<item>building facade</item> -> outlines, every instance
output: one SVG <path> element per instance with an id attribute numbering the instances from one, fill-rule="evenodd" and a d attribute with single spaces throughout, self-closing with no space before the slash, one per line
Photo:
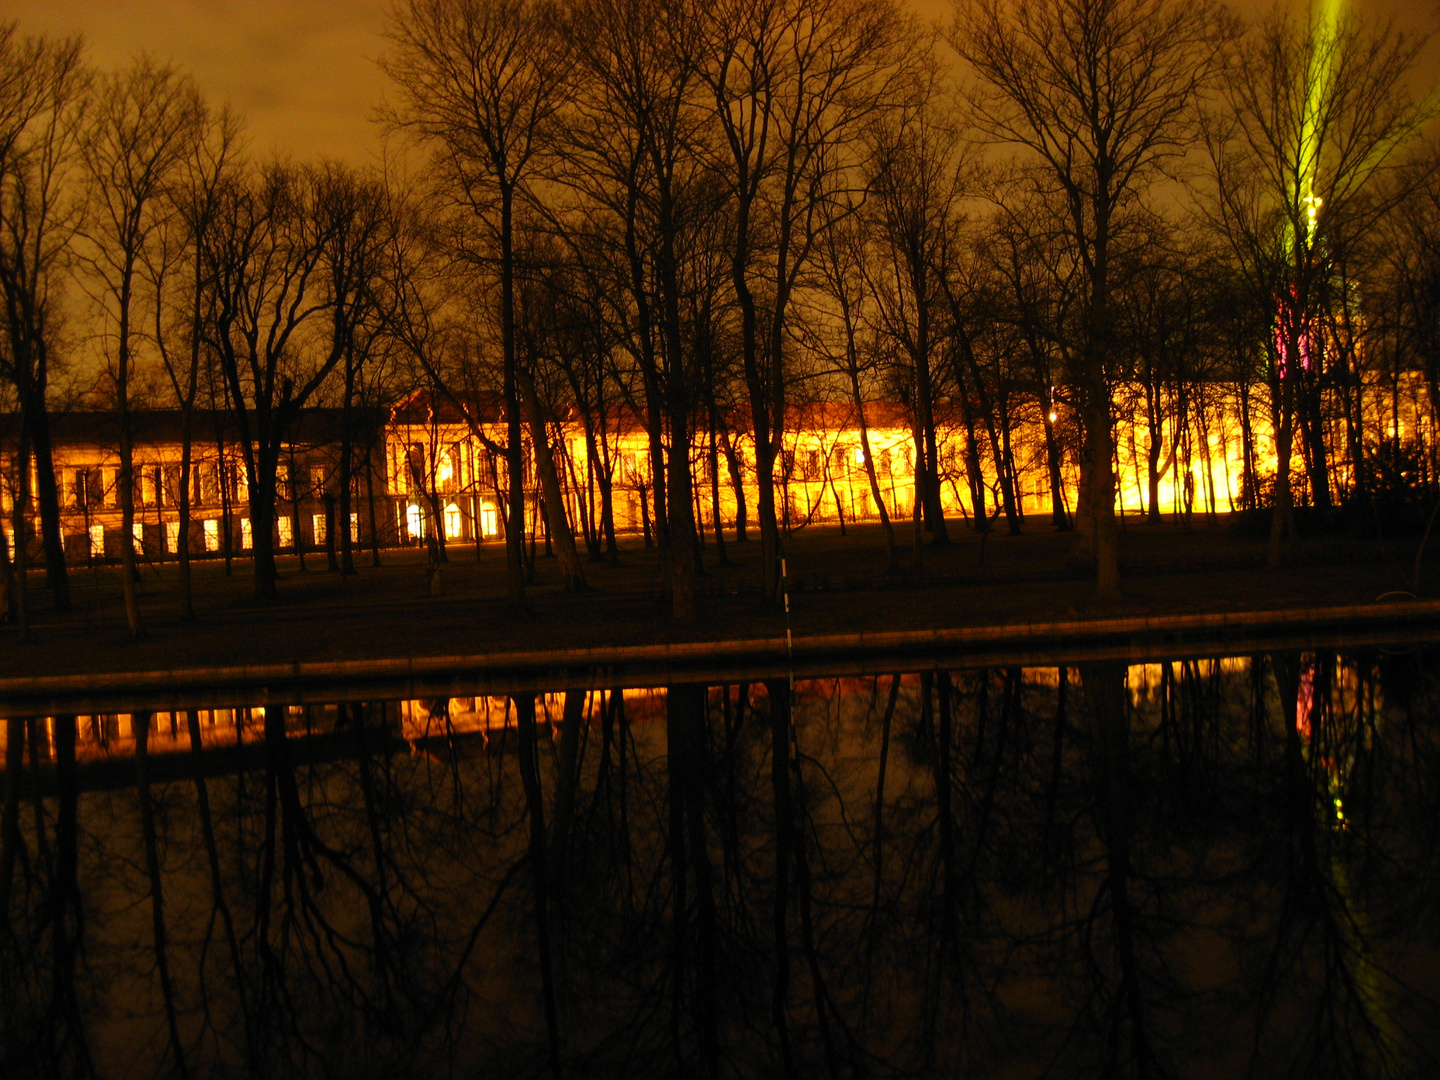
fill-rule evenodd
<path id="1" fill-rule="evenodd" d="M 336 527 L 341 447 L 348 442 L 351 452 L 351 535 L 357 545 L 394 545 L 395 535 L 376 536 L 368 509 L 371 502 L 388 507 L 387 482 L 383 473 L 385 413 L 318 409 L 306 411 L 282 447 L 273 536 L 280 551 L 325 551 Z M 60 526 L 67 563 L 78 564 L 119 558 L 123 525 L 119 487 L 118 418 L 111 412 L 71 412 L 51 420 L 51 442 L 60 506 Z M 243 555 L 253 544 L 248 476 L 231 415 L 199 409 L 192 415 L 189 481 L 189 551 L 196 558 Z M 156 562 L 175 557 L 180 547 L 180 509 L 184 451 L 183 416 L 177 411 L 138 411 L 131 414 L 135 543 L 138 557 Z M 13 545 L 16 525 L 15 500 L 18 488 L 11 454 L 6 456 L 10 467 L 0 479 L 0 501 L 7 540 Z M 37 484 L 32 461 L 28 489 L 32 493 L 25 527 L 31 548 L 38 551 L 39 520 L 34 506 Z M 380 511 L 372 520 L 389 521 L 388 514 Z"/>
<path id="2" fill-rule="evenodd" d="M 307 410 L 282 448 L 272 540 L 279 552 L 324 552 L 339 542 L 343 456 L 349 447 L 349 534 L 356 548 L 484 542 L 502 537 L 508 488 L 503 407 L 497 398 L 468 403 L 464 412 L 451 400 L 421 392 L 386 410 Z M 1216 513 L 1247 506 L 1249 480 L 1274 475 L 1273 438 L 1266 409 L 1227 383 L 1189 386 L 1185 402 L 1158 402 L 1137 385 L 1114 388 L 1118 512 L 1138 514 L 1155 501 L 1162 513 Z M 863 423 L 876 478 L 872 488 L 856 407 L 830 402 L 793 406 L 786 418 L 785 448 L 776 464 L 777 506 L 784 527 L 878 519 L 877 493 L 897 525 L 913 519 L 916 449 L 909 411 L 894 403 L 867 403 Z M 1054 509 L 1053 458 L 1061 508 L 1068 516 L 1075 507 L 1079 434 L 1074 418 L 1059 410 L 1042 418 L 1033 402 L 1018 403 L 1004 418 L 1004 430 L 995 430 L 953 403 L 937 407 L 936 434 L 942 508 L 953 521 L 974 516 L 974 494 L 967 469 L 972 443 L 982 469 L 987 516 L 1004 513 L 996 461 L 1009 460 L 1013 510 L 1022 519 L 1049 519 Z M 634 411 L 612 410 L 589 419 L 567 412 L 549 425 L 553 454 L 574 532 L 599 543 L 607 485 L 616 533 L 643 533 L 651 528 L 654 492 L 649 430 Z M 66 559 L 73 564 L 119 558 L 122 523 L 118 494 L 118 428 L 113 413 L 75 412 L 54 419 L 52 441 Z M 230 415 L 198 410 L 192 418 L 189 549 L 195 558 L 243 555 L 253 544 L 247 476 Z M 178 411 L 133 413 L 136 548 L 146 560 L 173 559 L 179 547 L 182 438 Z M 734 524 L 742 504 L 753 524 L 758 503 L 753 442 L 743 412 L 721 413 L 718 431 L 698 430 L 690 449 L 696 520 L 706 530 Z M 1375 397 L 1367 427 L 1381 437 L 1415 440 L 1433 449 L 1430 413 L 1420 380 Z M 0 478 L 0 504 L 6 536 L 14 543 L 14 422 L 3 433 L 10 468 Z M 545 530 L 528 432 L 525 465 L 527 532 Z M 1331 459 L 1338 483 L 1348 483 L 1350 450 L 1337 422 Z M 32 497 L 27 530 L 33 550 L 38 528 Z"/>

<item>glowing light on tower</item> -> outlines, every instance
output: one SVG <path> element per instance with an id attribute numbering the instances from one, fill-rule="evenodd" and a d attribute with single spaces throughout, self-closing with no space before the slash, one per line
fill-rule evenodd
<path id="1" fill-rule="evenodd" d="M 1302 262 L 1314 246 L 1323 199 L 1315 192 L 1319 166 L 1322 135 L 1320 120 L 1332 82 L 1336 43 L 1345 0 L 1322 0 L 1317 7 L 1312 7 L 1311 37 L 1306 74 L 1306 94 L 1296 158 L 1294 205 L 1304 222 L 1303 236 L 1292 222 L 1287 222 L 1287 248 L 1298 279 Z M 1279 300 L 1275 330 L 1279 373 L 1284 379 L 1290 366 L 1290 330 L 1294 331 L 1300 369 L 1311 370 L 1313 354 L 1308 314 L 1300 299 L 1298 281 L 1290 284 L 1290 298 Z"/>

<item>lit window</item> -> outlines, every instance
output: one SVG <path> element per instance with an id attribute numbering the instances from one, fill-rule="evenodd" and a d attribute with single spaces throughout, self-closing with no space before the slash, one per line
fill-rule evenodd
<path id="1" fill-rule="evenodd" d="M 132 535 L 134 544 L 137 549 L 143 548 L 144 540 L 144 525 L 140 522 L 134 522 L 132 525 Z"/>
<path id="2" fill-rule="evenodd" d="M 326 540 L 326 519 L 324 514 L 316 514 L 312 516 L 312 526 L 315 545 L 325 544 Z"/>
<path id="3" fill-rule="evenodd" d="M 241 545 L 242 549 L 248 550 L 253 547 L 253 533 L 250 518 L 240 518 L 241 532 Z"/>
<path id="4" fill-rule="evenodd" d="M 496 507 L 492 502 L 482 502 L 481 513 L 482 536 L 495 536 L 498 532 L 498 515 Z"/>
<path id="5" fill-rule="evenodd" d="M 165 527 L 166 539 L 166 550 L 172 553 L 178 552 L 179 540 L 179 522 L 167 522 Z"/>
<path id="6" fill-rule="evenodd" d="M 283 548 L 292 546 L 292 523 L 290 517 L 282 517 L 277 520 L 277 528 L 279 540 L 279 545 Z"/>
<path id="7" fill-rule="evenodd" d="M 89 529 L 90 552 L 92 556 L 104 556 L 104 527 L 101 525 L 91 525 Z"/>
<path id="8" fill-rule="evenodd" d="M 854 460 L 856 465 L 864 466 L 865 462 L 865 455 L 863 447 L 857 446 L 854 451 Z"/>
<path id="9" fill-rule="evenodd" d="M 460 508 L 456 504 L 452 503 L 446 506 L 444 513 L 444 525 L 446 538 L 456 538 L 462 535 L 462 521 Z"/>
<path id="10" fill-rule="evenodd" d="M 219 549 L 219 519 L 211 519 L 203 522 L 205 549 L 209 551 L 215 551 Z"/>
<path id="11" fill-rule="evenodd" d="M 406 524 L 409 537 L 413 539 L 423 536 L 423 516 L 420 506 L 411 503 L 406 509 Z"/>
<path id="12" fill-rule="evenodd" d="M 358 538 L 359 531 L 358 526 L 358 513 L 352 513 L 349 515 L 350 525 L 350 534 L 352 539 Z"/>

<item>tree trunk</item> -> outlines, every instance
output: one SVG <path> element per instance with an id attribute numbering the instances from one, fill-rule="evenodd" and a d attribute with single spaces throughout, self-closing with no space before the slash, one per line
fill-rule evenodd
<path id="1" fill-rule="evenodd" d="M 292 544 L 292 552 L 297 555 L 300 571 L 306 571 L 305 548 L 301 524 L 300 505 L 300 495 L 302 488 L 302 479 L 297 467 L 293 443 L 288 452 L 288 494 L 290 505 Z"/>
<path id="2" fill-rule="evenodd" d="M 180 619 L 184 622 L 192 621 L 196 618 L 193 605 L 192 572 L 190 553 L 191 483 L 193 443 L 190 414 L 188 408 L 182 416 L 182 442 L 178 498 L 177 567 L 180 589 Z"/>
<path id="3" fill-rule="evenodd" d="M 1090 497 L 1089 509 L 1092 516 L 1097 597 L 1113 599 L 1119 595 L 1118 534 L 1115 512 L 1116 480 L 1113 465 L 1114 446 L 1111 431 L 1108 399 L 1103 396 L 1097 405 L 1092 402 L 1087 425 L 1085 452 L 1091 479 L 1087 493 Z"/>
<path id="4" fill-rule="evenodd" d="M 34 394 L 22 394 L 23 424 L 29 443 L 31 459 L 35 469 L 35 497 L 38 504 L 42 545 L 48 586 L 52 594 L 52 607 L 57 612 L 69 612 L 72 608 L 63 544 L 60 532 L 60 507 L 59 494 L 55 476 L 48 414 L 41 391 L 39 404 L 29 400 Z"/>
<path id="5" fill-rule="evenodd" d="M 671 414 L 671 445 L 668 457 L 668 511 L 667 518 L 668 538 L 666 546 L 669 582 L 671 591 L 672 615 L 677 622 L 688 624 L 696 622 L 697 616 L 695 597 L 695 563 L 696 535 L 692 480 L 689 461 L 689 425 L 687 416 L 676 416 L 682 410 L 676 409 Z"/>
<path id="6" fill-rule="evenodd" d="M 266 448 L 261 448 L 254 470 L 248 477 L 249 503 L 252 527 L 252 549 L 256 598 L 267 600 L 276 598 L 278 573 L 275 561 L 275 536 L 276 469 L 273 457 Z"/>
<path id="7" fill-rule="evenodd" d="M 231 491 L 232 471 L 227 460 L 225 445 L 218 419 L 216 425 L 216 443 L 218 487 L 221 510 L 221 537 L 225 576 L 229 578 L 232 574 L 233 541 Z"/>
<path id="8" fill-rule="evenodd" d="M 913 354 L 915 373 L 918 472 L 921 480 L 917 491 L 923 501 L 923 525 L 932 535 L 932 545 L 939 547 L 949 546 L 950 540 L 944 517 L 938 470 L 938 449 L 932 401 L 933 392 L 929 350 L 929 331 L 928 274 L 923 258 L 910 259 L 913 291 L 917 315 L 916 345 Z"/>
<path id="9" fill-rule="evenodd" d="M 26 426 L 22 421 L 19 445 L 15 458 L 15 499 L 12 511 L 12 536 L 14 540 L 14 618 L 20 642 L 30 642 L 28 595 L 30 489 L 29 484 L 29 444 Z"/>
<path id="10" fill-rule="evenodd" d="M 529 425 L 536 466 L 540 474 L 546 523 L 548 527 L 547 542 L 552 543 L 558 557 L 564 590 L 568 592 L 584 591 L 586 584 L 574 537 L 567 518 L 564 499 L 549 438 L 548 426 L 540 410 L 533 380 L 528 373 L 517 372 L 517 379 Z"/>
<path id="11" fill-rule="evenodd" d="M 1293 502 L 1290 478 L 1293 435 L 1291 423 L 1287 418 L 1278 424 L 1275 436 L 1276 450 L 1276 473 L 1273 488 L 1273 511 L 1267 549 L 1266 567 L 1275 570 L 1281 566 L 1285 540 L 1291 528 Z"/>
<path id="12" fill-rule="evenodd" d="M 17 621 L 17 585 L 14 567 L 11 560 L 10 544 L 3 527 L 0 527 L 0 622 L 12 623 Z"/>
<path id="13" fill-rule="evenodd" d="M 370 544 L 372 567 L 380 567 L 380 537 L 378 525 L 377 502 L 374 486 L 374 471 L 372 465 L 373 444 L 367 448 L 365 470 Z"/>
<path id="14" fill-rule="evenodd" d="M 736 503 L 735 534 L 737 543 L 744 543 L 748 541 L 747 528 L 747 505 L 743 483 L 743 473 L 739 459 L 727 429 L 722 429 L 720 434 L 722 448 L 725 454 L 729 476 Z"/>
<path id="15" fill-rule="evenodd" d="M 338 467 L 338 490 L 340 538 L 339 567 L 342 576 L 353 576 L 356 572 L 353 555 L 355 540 L 351 526 L 351 490 L 353 479 L 353 434 L 354 414 L 353 401 L 354 365 L 351 357 L 347 356 L 345 378 L 345 391 L 342 404 L 341 438 Z M 327 528 L 327 536 L 332 531 Z"/>
<path id="16" fill-rule="evenodd" d="M 334 572 L 340 572 L 340 565 L 336 545 L 335 504 L 336 500 L 334 494 L 327 492 L 322 497 L 322 504 L 324 508 L 325 526 L 325 545 L 328 570 Z"/>
<path id="17" fill-rule="evenodd" d="M 720 493 L 718 434 L 718 410 L 712 393 L 709 400 L 708 460 L 713 528 L 717 552 L 717 564 L 723 566 L 732 564 L 726 552 Z"/>
<path id="18" fill-rule="evenodd" d="M 1048 480 L 1050 489 L 1052 523 L 1057 530 L 1066 530 L 1071 526 L 1065 508 L 1061 453 L 1061 449 L 1054 430 L 1054 422 L 1051 418 L 1054 411 L 1053 398 L 1041 403 L 1045 409 L 1044 420 Z"/>
<path id="19" fill-rule="evenodd" d="M 504 181 L 499 185 L 501 208 L 501 315 L 503 378 L 507 433 L 506 455 L 509 486 L 508 518 L 505 530 L 508 586 L 511 606 L 520 607 L 525 603 L 525 570 L 524 547 L 525 517 L 525 477 L 521 406 L 517 380 L 518 368 L 516 353 L 514 291 L 515 266 L 513 247 L 513 184 Z"/>

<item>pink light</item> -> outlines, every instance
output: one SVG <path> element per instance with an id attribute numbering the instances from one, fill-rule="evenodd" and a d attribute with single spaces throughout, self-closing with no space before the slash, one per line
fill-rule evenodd
<path id="1" fill-rule="evenodd" d="M 1301 673 L 1297 698 L 1296 717 L 1295 721 L 1297 732 L 1308 741 L 1311 735 L 1312 719 L 1315 709 L 1314 680 L 1314 665 L 1313 661 L 1304 667 Z"/>
<path id="2" fill-rule="evenodd" d="M 1298 302 L 1295 289 L 1292 285 L 1291 292 L 1292 304 L 1279 303 L 1275 328 L 1275 340 L 1277 351 L 1277 365 L 1280 377 L 1285 379 L 1289 369 L 1289 339 L 1288 330 L 1292 319 L 1299 319 L 1301 324 L 1297 336 L 1297 341 L 1301 370 L 1310 371 L 1312 367 L 1312 353 L 1310 333 L 1306 320 L 1297 314 Z"/>

